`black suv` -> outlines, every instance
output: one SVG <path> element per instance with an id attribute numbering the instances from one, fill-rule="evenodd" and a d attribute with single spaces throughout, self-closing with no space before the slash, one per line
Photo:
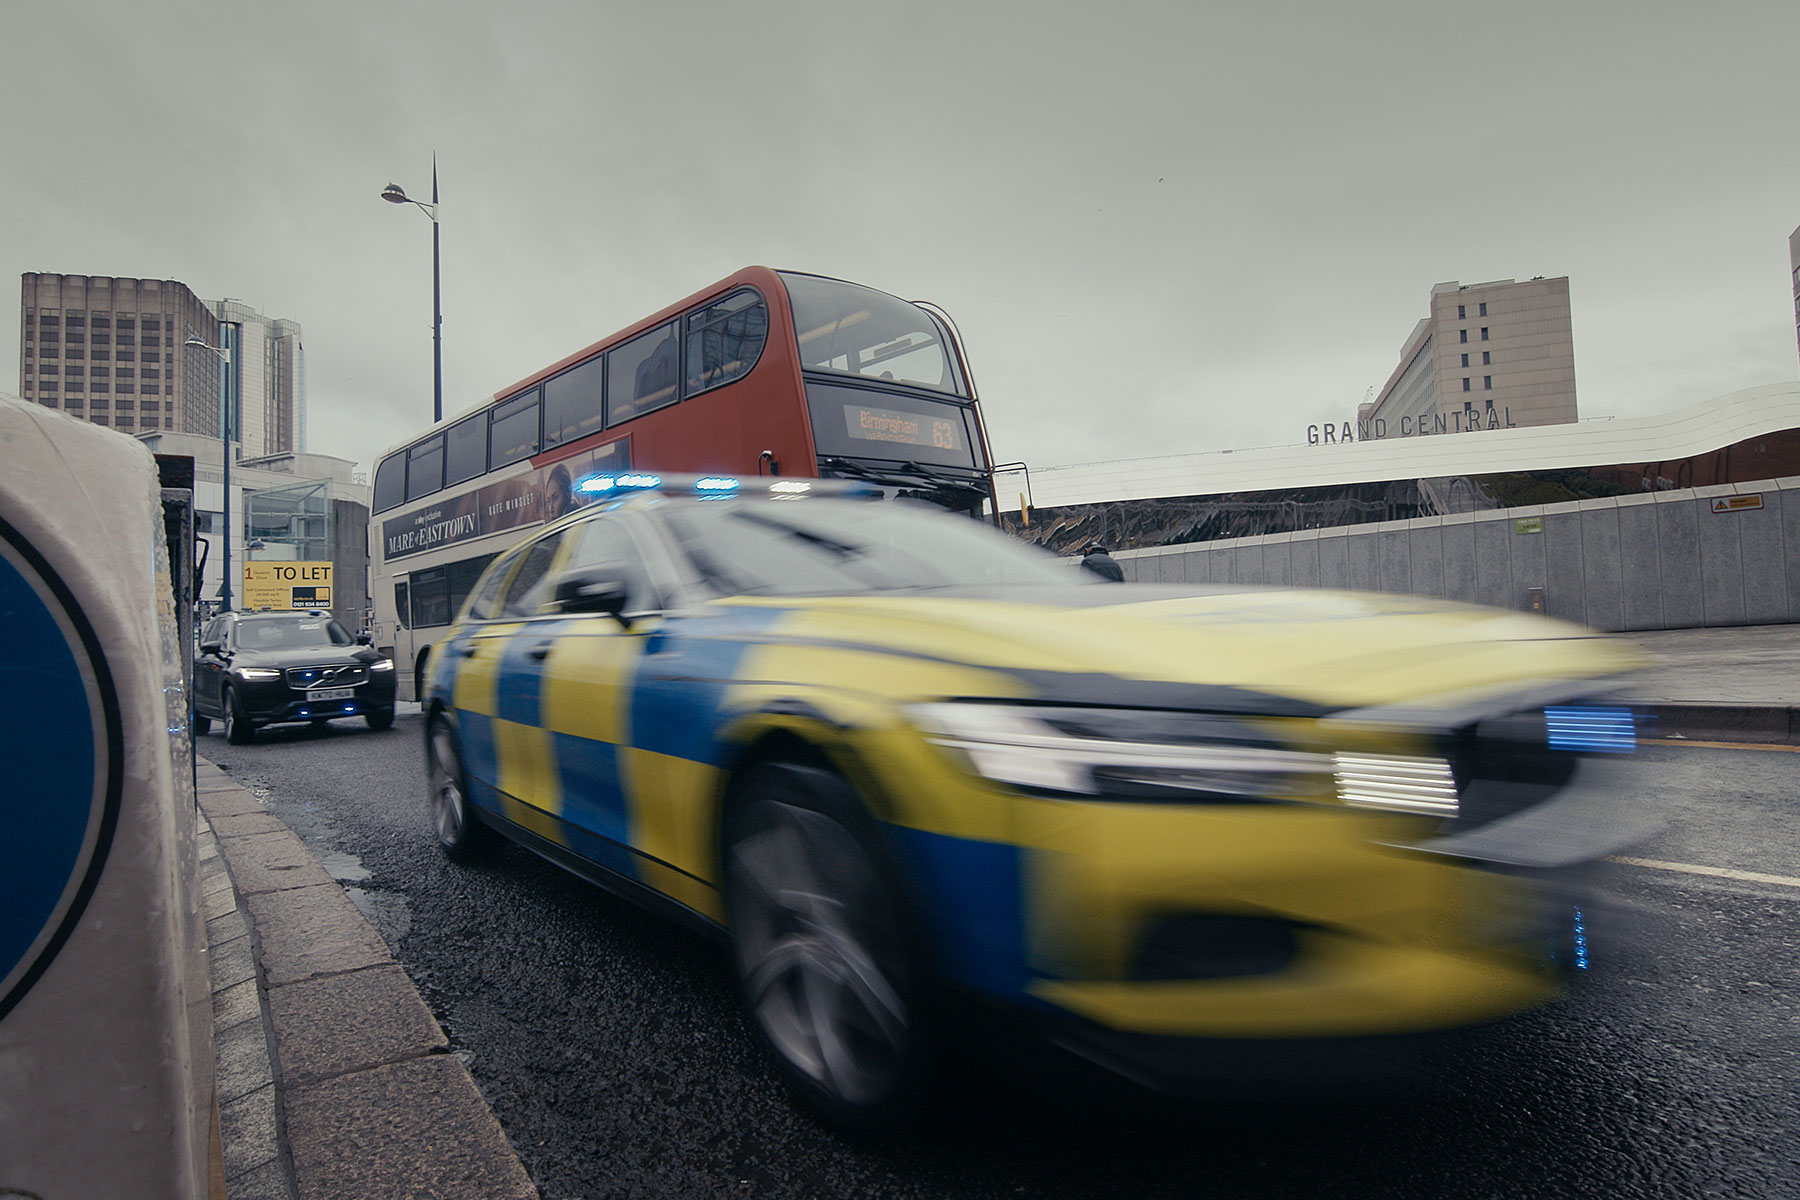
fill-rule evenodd
<path id="1" fill-rule="evenodd" d="M 214 717 L 223 721 L 226 739 L 235 745 L 250 742 L 258 725 L 307 721 L 320 725 L 332 719 L 361 715 L 373 730 L 387 730 L 394 721 L 396 686 L 392 661 L 369 647 L 367 637 L 354 638 L 328 612 L 320 611 L 227 612 L 209 621 L 203 633 L 194 670 L 194 733 L 206 734 Z"/>

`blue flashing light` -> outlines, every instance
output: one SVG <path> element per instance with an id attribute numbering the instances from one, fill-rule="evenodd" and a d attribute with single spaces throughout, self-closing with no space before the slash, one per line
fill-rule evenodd
<path id="1" fill-rule="evenodd" d="M 704 477 L 697 480 L 694 485 L 694 489 L 699 492 L 723 492 L 737 490 L 741 485 L 739 479 L 726 477 Z"/>
<path id="2" fill-rule="evenodd" d="M 1614 753 L 1634 753 L 1636 746 L 1634 715 L 1630 709 L 1621 707 L 1550 707 L 1545 710 L 1549 744 L 1552 749 L 1583 752 Z"/>
<path id="3" fill-rule="evenodd" d="M 308 717 L 311 715 L 309 709 L 302 708 L 299 712 L 299 716 L 304 717 Z"/>
<path id="4" fill-rule="evenodd" d="M 1573 938 L 1574 964 L 1577 970 L 1588 970 L 1590 963 L 1584 913 L 1580 908 L 1575 908 L 1574 913 Z"/>
<path id="5" fill-rule="evenodd" d="M 662 483 L 661 477 L 655 474 L 639 473 L 628 473 L 617 476 L 617 487 L 624 489 L 652 489 L 660 487 Z"/>
<path id="6" fill-rule="evenodd" d="M 596 475 L 583 478 L 575 486 L 576 491 L 586 494 L 601 494 L 611 490 L 616 486 L 616 480 L 611 475 Z"/>
<path id="7" fill-rule="evenodd" d="M 347 713 L 353 713 L 357 711 L 355 704 L 345 704 L 343 710 Z"/>

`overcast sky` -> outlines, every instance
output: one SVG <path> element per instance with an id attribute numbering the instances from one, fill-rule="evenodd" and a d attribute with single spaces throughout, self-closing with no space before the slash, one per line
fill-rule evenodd
<path id="1" fill-rule="evenodd" d="M 389 180 L 427 198 L 434 151 L 442 188 L 445 411 L 455 411 L 751 262 L 838 276 L 944 306 L 963 328 L 997 456 L 1038 466 L 1300 442 L 1309 422 L 1345 418 L 1390 372 L 1436 281 L 1570 276 L 1580 412 L 1586 417 L 1661 411 L 1798 374 L 1786 237 L 1800 222 L 1800 5 L 1791 0 L 1455 3 L 786 3 L 99 3 L 3 0 L 0 246 L 0 390 L 18 390 L 18 275 L 30 271 L 177 278 L 206 299 L 235 298 L 304 326 L 312 449 L 363 463 L 430 422 L 431 242 L 426 216 L 377 198 Z"/>

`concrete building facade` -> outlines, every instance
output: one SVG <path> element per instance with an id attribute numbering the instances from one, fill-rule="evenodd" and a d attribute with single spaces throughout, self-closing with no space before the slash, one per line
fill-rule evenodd
<path id="1" fill-rule="evenodd" d="M 1578 419 L 1568 278 L 1538 278 L 1522 282 L 1506 280 L 1464 285 L 1453 282 L 1435 284 L 1429 298 L 1430 315 L 1416 325 L 1402 348 L 1400 361 L 1375 399 L 1358 407 L 1353 440 L 1376 440 L 1428 433 L 1462 432 L 1569 423 Z"/>
<path id="2" fill-rule="evenodd" d="M 168 430 L 218 437 L 223 366 L 215 354 L 182 350 L 185 339 L 196 335 L 216 344 L 218 323 L 211 309 L 185 285 L 175 281 L 79 275 L 27 273 L 22 276 L 20 347 L 20 397 L 129 434 Z"/>
<path id="3" fill-rule="evenodd" d="M 22 276 L 20 397 L 129 434 L 164 431 L 218 437 L 223 403 L 231 406 L 233 439 L 243 457 L 304 453 L 306 408 L 302 328 L 292 320 L 268 318 L 240 300 L 205 302 L 179 281 L 28 272 Z M 220 349 L 225 357 L 184 344 L 191 336 Z"/>

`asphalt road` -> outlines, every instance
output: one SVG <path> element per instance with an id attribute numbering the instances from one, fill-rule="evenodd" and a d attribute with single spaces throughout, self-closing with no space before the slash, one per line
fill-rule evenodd
<path id="1" fill-rule="evenodd" d="M 373 734 L 359 724 L 262 730 L 253 746 L 231 747 L 216 733 L 200 739 L 200 751 L 259 794 L 305 839 L 380 929 L 442 1023 L 546 1198 L 683 1196 L 980 1198 L 1115 1197 L 1800 1197 L 1800 753 L 1655 746 L 1640 753 L 1643 800 L 1668 812 L 1668 829 L 1631 854 L 1657 866 L 1608 864 L 1603 876 L 1613 900 L 1594 916 L 1593 967 L 1565 1003 L 1490 1031 L 1436 1064 L 1431 1087 L 1384 1096 L 1303 1094 L 1177 1101 L 1143 1092 L 1027 1042 L 982 1031 L 963 1079 L 912 1138 L 869 1146 L 827 1132 L 793 1109 L 735 1005 L 719 947 L 664 923 L 514 847 L 475 870 L 442 859 L 424 826 L 420 717 L 403 712 L 392 732 Z"/>

